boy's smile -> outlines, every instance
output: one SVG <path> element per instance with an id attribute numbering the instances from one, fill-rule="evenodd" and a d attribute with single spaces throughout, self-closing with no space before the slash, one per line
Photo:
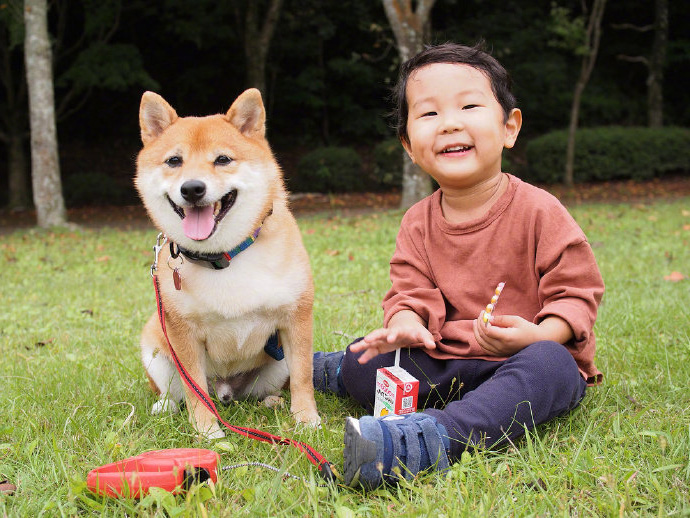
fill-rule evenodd
<path id="1" fill-rule="evenodd" d="M 495 97 L 488 78 L 479 70 L 464 64 L 436 63 L 419 68 L 409 77 L 406 93 L 409 108 L 407 124 L 409 143 L 402 142 L 411 159 L 435 179 L 442 188 L 459 189 L 470 187 L 487 180 L 501 172 L 501 156 L 503 147 L 513 147 L 521 124 L 521 115 L 518 109 L 513 110 L 506 121 L 502 109 Z"/>

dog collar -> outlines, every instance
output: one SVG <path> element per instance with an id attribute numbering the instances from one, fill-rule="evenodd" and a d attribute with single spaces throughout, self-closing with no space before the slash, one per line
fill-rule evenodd
<path id="1" fill-rule="evenodd" d="M 181 254 L 191 262 L 215 270 L 221 270 L 227 268 L 234 257 L 251 246 L 258 237 L 262 227 L 268 217 L 273 214 L 273 208 L 271 208 L 259 227 L 239 244 L 235 247 L 227 252 L 213 253 L 206 254 L 189 250 L 170 242 L 170 253 L 172 258 L 175 259 Z M 177 246 L 177 252 L 174 250 Z"/>
<path id="2" fill-rule="evenodd" d="M 172 258 L 175 259 L 181 254 L 189 261 L 214 270 L 221 270 L 227 268 L 233 258 L 253 244 L 258 237 L 262 227 L 260 226 L 254 230 L 255 231 L 234 248 L 225 252 L 208 254 L 192 251 L 170 242 L 170 253 Z"/>

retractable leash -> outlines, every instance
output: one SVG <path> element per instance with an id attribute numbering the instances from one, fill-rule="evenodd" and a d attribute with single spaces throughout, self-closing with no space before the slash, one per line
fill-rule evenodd
<path id="1" fill-rule="evenodd" d="M 168 239 L 163 234 L 159 234 L 154 249 L 155 257 L 154 262 L 151 266 L 151 274 L 153 281 L 160 324 L 174 362 L 182 380 L 195 394 L 201 403 L 225 426 L 230 430 L 246 437 L 273 444 L 293 446 L 306 455 L 308 460 L 316 466 L 321 476 L 327 481 L 335 481 L 338 477 L 338 472 L 331 463 L 311 446 L 303 442 L 275 435 L 270 433 L 255 429 L 231 425 L 222 418 L 216 408 L 210 396 L 194 381 L 180 361 L 168 337 L 165 322 L 165 309 L 160 293 L 158 278 L 156 273 L 159 253 Z"/>
<path id="2" fill-rule="evenodd" d="M 91 470 L 87 476 L 87 488 L 99 496 L 141 498 L 153 487 L 161 488 L 174 494 L 187 490 L 192 484 L 209 480 L 217 482 L 217 467 L 219 459 L 218 453 L 210 450 L 190 448 L 180 448 L 151 451 Z"/>
<path id="3" fill-rule="evenodd" d="M 163 489 L 173 494 L 179 494 L 190 489 L 192 485 L 209 481 L 217 483 L 220 457 L 218 453 L 209 449 L 186 448 L 177 448 L 151 451 L 92 469 L 87 476 L 87 488 L 96 495 L 114 498 L 128 498 L 139 499 L 146 495 L 154 487 Z M 243 467 L 260 467 L 280 473 L 282 469 L 260 462 L 245 462 L 221 467 L 223 471 L 237 469 Z M 281 478 L 299 480 L 309 483 L 307 479 L 292 474 L 283 470 Z M 319 487 L 328 487 L 328 484 L 315 484 Z"/>

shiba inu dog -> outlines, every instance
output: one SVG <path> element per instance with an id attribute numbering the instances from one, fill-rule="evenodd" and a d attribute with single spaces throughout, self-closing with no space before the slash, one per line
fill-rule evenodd
<path id="1" fill-rule="evenodd" d="M 180 117 L 162 97 L 149 91 L 143 94 L 140 109 L 140 123 L 143 148 L 138 155 L 135 185 L 152 221 L 171 243 L 161 251 L 157 272 L 168 337 L 179 359 L 198 386 L 208 393 L 209 380 L 222 401 L 251 396 L 272 401 L 289 380 L 291 411 L 298 423 L 320 424 L 313 393 L 312 372 L 312 321 L 313 285 L 309 261 L 296 222 L 289 210 L 282 174 L 265 137 L 265 110 L 259 91 L 251 88 L 240 95 L 225 114 L 202 117 Z M 160 395 L 151 412 L 175 411 L 184 396 L 190 420 L 200 434 L 212 439 L 225 436 L 214 416 L 180 380 L 156 312 L 142 329 L 141 357 L 152 388 Z"/>

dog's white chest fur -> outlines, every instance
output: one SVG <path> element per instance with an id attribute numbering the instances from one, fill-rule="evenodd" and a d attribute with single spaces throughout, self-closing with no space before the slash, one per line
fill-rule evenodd
<path id="1" fill-rule="evenodd" d="M 222 270 L 215 270 L 192 264 L 183 265 L 180 271 L 183 282 L 183 289 L 189 296 L 180 297 L 180 309 L 183 313 L 205 315 L 215 313 L 224 319 L 233 319 L 250 313 L 270 311 L 294 303 L 305 289 L 305 279 L 303 273 L 276 263 L 261 250 L 261 243 L 257 243 L 231 260 L 231 265 Z"/>
<path id="2" fill-rule="evenodd" d="M 215 363 L 222 364 L 237 362 L 238 358 L 255 356 L 258 350 L 264 346 L 269 336 L 286 324 L 285 320 L 307 287 L 304 265 L 296 261 L 291 263 L 282 255 L 271 253 L 263 243 L 259 241 L 232 259 L 227 269 L 215 270 L 188 261 L 181 265 L 182 291 L 167 290 L 178 313 L 187 320 L 196 323 L 197 331 L 203 338 L 209 359 Z M 280 263 L 276 258 L 282 256 Z"/>

